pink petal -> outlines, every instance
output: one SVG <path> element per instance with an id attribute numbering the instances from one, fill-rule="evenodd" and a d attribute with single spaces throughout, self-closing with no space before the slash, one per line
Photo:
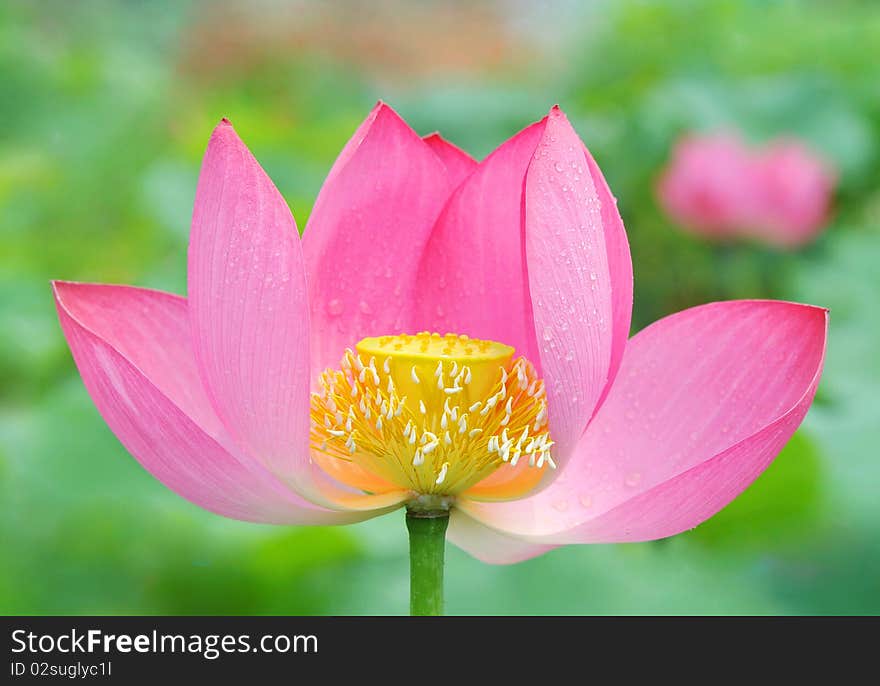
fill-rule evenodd
<path id="1" fill-rule="evenodd" d="M 309 454 L 309 333 L 306 286 L 298 234 L 292 215 L 274 185 L 225 119 L 214 131 L 205 154 L 197 190 L 189 248 L 188 285 L 193 344 L 200 375 L 214 409 L 239 446 L 293 486 L 296 491 L 316 500 Z"/>
<path id="2" fill-rule="evenodd" d="M 173 295 L 136 288 L 54 282 L 54 289 L 60 321 L 85 385 L 104 419 L 129 452 L 153 475 L 177 494 L 212 512 L 237 519 L 284 524 L 324 524 L 345 523 L 362 519 L 370 514 L 335 512 L 316 506 L 294 495 L 258 464 L 228 450 L 229 439 L 202 392 L 189 339 L 189 324 L 185 299 Z"/>
<path id="3" fill-rule="evenodd" d="M 453 508 L 451 513 L 447 537 L 449 541 L 479 560 L 491 564 L 511 564 L 527 560 L 552 550 L 557 545 L 535 543 L 508 535 L 486 526 L 459 509 Z"/>
<path id="4" fill-rule="evenodd" d="M 159 291 L 128 286 L 66 282 L 55 281 L 53 287 L 57 302 L 67 315 L 113 348 L 142 373 L 164 395 L 211 437 L 227 446 L 231 445 L 230 437 L 215 413 L 202 387 L 192 350 L 187 301 L 181 296 Z"/>
<path id="5" fill-rule="evenodd" d="M 445 165 L 451 187 L 455 188 L 479 165 L 469 154 L 443 138 L 436 132 L 422 138 L 426 143 Z"/>
<path id="6" fill-rule="evenodd" d="M 522 240 L 523 210 L 522 194 L 526 171 L 547 120 L 542 120 L 517 134 L 498 148 L 456 189 L 439 218 L 427 246 L 418 275 L 417 328 L 463 334 L 503 342 L 516 348 L 517 353 L 537 362 L 530 303 L 525 278 Z"/>
<path id="7" fill-rule="evenodd" d="M 827 330 L 827 311 L 818 307 L 773 301 L 732 301 L 694 308 L 663 319 L 641 332 L 628 343 L 617 379 L 606 401 L 578 445 L 567 469 L 541 493 L 516 503 L 485 504 L 462 502 L 458 505 L 490 527 L 540 543 L 595 542 L 651 539 L 668 536 L 697 525 L 723 507 L 754 480 L 776 455 L 800 423 L 811 402 L 821 374 Z"/>
<path id="8" fill-rule="evenodd" d="M 611 388 L 623 357 L 625 347 L 629 338 L 633 299 L 633 272 L 628 240 L 622 219 L 617 208 L 617 202 L 599 168 L 585 145 L 584 152 L 600 205 L 611 285 L 612 309 L 612 341 L 611 356 L 607 383 L 598 401 L 594 413 L 600 407 Z"/>
<path id="9" fill-rule="evenodd" d="M 415 271 L 434 222 L 451 189 L 444 164 L 426 143 L 388 106 L 380 103 L 356 134 L 361 142 L 348 144 L 334 166 L 319 195 L 304 235 L 303 248 L 308 272 L 314 371 L 337 365 L 347 347 L 352 347 L 362 337 L 396 333 L 410 329 Z"/>
<path id="10" fill-rule="evenodd" d="M 615 333 L 613 317 L 612 285 L 600 200 L 580 140 L 561 111 L 555 107 L 549 115 L 546 126 L 528 170 L 525 185 L 525 251 L 534 322 L 540 353 L 540 364 L 547 391 L 551 435 L 556 444 L 556 455 L 564 461 L 591 417 L 608 379 Z"/>

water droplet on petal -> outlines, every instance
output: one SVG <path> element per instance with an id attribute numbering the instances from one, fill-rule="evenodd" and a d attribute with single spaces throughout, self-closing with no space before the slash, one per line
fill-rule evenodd
<path id="1" fill-rule="evenodd" d="M 627 475 L 624 482 L 626 486 L 631 488 L 636 486 L 640 483 L 641 479 L 641 474 L 638 472 L 633 472 Z"/>
<path id="2" fill-rule="evenodd" d="M 334 298 L 329 301 L 326 306 L 327 312 L 332 316 L 338 316 L 343 312 L 344 308 L 344 303 L 340 299 Z"/>
<path id="3" fill-rule="evenodd" d="M 368 302 L 362 300 L 359 304 L 359 310 L 364 314 L 368 315 L 372 313 L 372 309 Z"/>

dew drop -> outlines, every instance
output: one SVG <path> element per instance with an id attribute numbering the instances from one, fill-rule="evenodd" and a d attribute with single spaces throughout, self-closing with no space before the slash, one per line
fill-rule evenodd
<path id="1" fill-rule="evenodd" d="M 361 313 L 368 315 L 372 313 L 372 309 L 370 305 L 366 301 L 362 300 L 359 304 L 359 309 Z"/>
<path id="2" fill-rule="evenodd" d="M 641 474 L 638 472 L 633 472 L 627 475 L 624 482 L 626 486 L 631 488 L 636 486 L 640 483 L 641 479 Z"/>
<path id="3" fill-rule="evenodd" d="M 343 312 L 344 306 L 343 302 L 339 299 L 334 298 L 328 302 L 326 306 L 328 314 L 332 316 L 338 316 Z"/>
<path id="4" fill-rule="evenodd" d="M 582 507 L 586 509 L 592 507 L 593 500 L 591 496 L 584 494 L 579 497 L 579 502 Z"/>
<path id="5" fill-rule="evenodd" d="M 552 327 L 549 326 L 544 328 L 542 335 L 543 341 L 548 341 L 552 340 L 553 336 L 553 332 Z"/>
<path id="6" fill-rule="evenodd" d="M 554 501 L 553 506 L 557 511 L 562 512 L 566 511 L 568 508 L 568 502 L 564 500 L 559 500 L 555 502 Z"/>
<path id="7" fill-rule="evenodd" d="M 563 165 L 559 162 L 554 163 L 554 167 L 556 171 L 561 173 L 564 169 Z"/>

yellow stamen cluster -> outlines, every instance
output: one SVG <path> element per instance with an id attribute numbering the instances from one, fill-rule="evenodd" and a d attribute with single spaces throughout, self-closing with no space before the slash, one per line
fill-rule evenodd
<path id="1" fill-rule="evenodd" d="M 345 353 L 339 369 L 328 369 L 320 376 L 321 391 L 311 394 L 312 447 L 325 455 L 352 463 L 385 481 L 421 495 L 454 496 L 483 479 L 506 463 L 513 467 L 524 460 L 533 468 L 556 467 L 550 454 L 551 441 L 547 429 L 547 409 L 544 387 L 531 364 L 523 358 L 512 360 L 514 349 L 503 344 L 455 335 L 418 334 L 366 338 Z"/>

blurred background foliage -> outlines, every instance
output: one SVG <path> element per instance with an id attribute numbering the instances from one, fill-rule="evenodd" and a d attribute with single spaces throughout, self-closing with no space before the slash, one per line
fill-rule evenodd
<path id="1" fill-rule="evenodd" d="M 401 514 L 346 528 L 285 529 L 232 522 L 200 510 L 161 487 L 128 456 L 98 416 L 79 379 L 57 324 L 48 283 L 51 278 L 130 283 L 184 293 L 186 240 L 199 163 L 211 129 L 222 115 L 229 117 L 289 202 L 301 228 L 333 158 L 377 98 L 387 100 L 422 134 L 437 129 L 479 158 L 559 101 L 595 155 L 616 194 L 630 236 L 636 279 L 634 330 L 681 308 L 722 297 L 776 297 L 828 306 L 832 312 L 830 349 L 819 397 L 802 428 L 769 470 L 723 513 L 693 531 L 658 543 L 563 548 L 521 565 L 492 568 L 449 548 L 448 610 L 453 613 L 880 613 L 880 411 L 880 313 L 876 299 L 880 289 L 880 150 L 880 6 L 875 2 L 652 1 L 628 2 L 252 2 L 56 2 L 0 4 L 0 613 L 406 613 L 407 605 L 406 539 Z M 713 246 L 678 230 L 658 211 L 653 183 L 680 133 L 731 127 L 757 143 L 782 134 L 799 135 L 841 171 L 832 221 L 816 243 L 786 254 L 757 245 Z"/>

